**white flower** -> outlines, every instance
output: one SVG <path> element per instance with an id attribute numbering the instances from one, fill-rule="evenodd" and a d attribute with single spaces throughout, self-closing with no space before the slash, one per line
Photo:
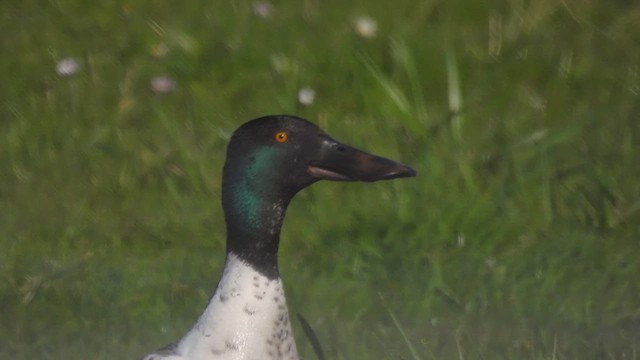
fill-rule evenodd
<path id="1" fill-rule="evenodd" d="M 264 1 L 258 1 L 253 3 L 253 12 L 255 16 L 262 18 L 268 18 L 270 17 L 273 10 L 273 6 L 271 3 Z"/>
<path id="2" fill-rule="evenodd" d="M 372 38 L 376 36 L 378 29 L 377 22 L 373 18 L 366 16 L 361 16 L 356 19 L 355 24 L 356 31 L 361 37 L 366 38 Z"/>
<path id="3" fill-rule="evenodd" d="M 303 105 L 308 106 L 312 104 L 313 104 L 315 97 L 315 90 L 309 87 L 305 87 L 305 88 L 300 89 L 298 93 L 298 101 Z"/>
<path id="4" fill-rule="evenodd" d="M 164 94 L 169 93 L 175 90 L 176 86 L 176 81 L 171 77 L 164 75 L 160 75 L 162 76 L 157 76 L 151 79 L 151 88 L 154 93 L 159 94 Z"/>
<path id="5" fill-rule="evenodd" d="M 73 58 L 66 58 L 57 62 L 56 67 L 56 71 L 58 75 L 66 77 L 72 76 L 76 74 L 80 67 L 78 61 Z"/>

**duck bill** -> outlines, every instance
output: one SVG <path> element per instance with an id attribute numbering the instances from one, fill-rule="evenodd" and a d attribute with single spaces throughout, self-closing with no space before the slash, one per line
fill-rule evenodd
<path id="1" fill-rule="evenodd" d="M 319 180 L 348 181 L 356 181 L 371 182 L 406 177 L 414 177 L 417 173 L 413 168 L 395 161 L 371 154 L 340 143 L 327 137 L 322 142 L 318 158 L 310 162 L 308 169 L 308 173 L 313 177 Z"/>

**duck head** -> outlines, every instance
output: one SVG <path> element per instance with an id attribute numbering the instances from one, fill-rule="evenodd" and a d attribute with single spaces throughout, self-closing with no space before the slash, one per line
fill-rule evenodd
<path id="1" fill-rule="evenodd" d="M 416 171 L 409 166 L 350 147 L 335 140 L 311 122 L 294 116 L 280 115 L 259 118 L 248 122 L 235 131 L 229 143 L 223 173 L 223 203 L 228 231 L 227 250 L 250 262 L 267 263 L 265 270 L 267 276 L 277 276 L 277 253 L 279 233 L 287 206 L 295 194 L 302 189 L 320 180 L 372 182 L 397 178 L 416 176 Z M 274 259 L 259 260 L 269 253 Z"/>

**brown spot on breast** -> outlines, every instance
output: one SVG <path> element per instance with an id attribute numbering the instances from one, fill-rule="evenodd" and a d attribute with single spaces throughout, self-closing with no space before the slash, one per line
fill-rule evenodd
<path id="1" fill-rule="evenodd" d="M 211 351 L 212 354 L 215 355 L 221 355 L 225 353 L 225 349 L 220 349 L 212 348 Z"/>
<path id="2" fill-rule="evenodd" d="M 245 304 L 243 311 L 247 314 L 251 316 L 255 315 L 257 311 L 256 309 L 249 306 L 249 304 Z"/>
<path id="3" fill-rule="evenodd" d="M 229 340 L 226 340 L 225 342 L 225 346 L 227 349 L 235 351 L 239 350 L 239 348 L 238 344 Z"/>

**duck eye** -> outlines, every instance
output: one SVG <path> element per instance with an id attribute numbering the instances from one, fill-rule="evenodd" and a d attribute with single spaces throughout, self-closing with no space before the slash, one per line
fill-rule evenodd
<path id="1" fill-rule="evenodd" d="M 286 142 L 288 138 L 288 134 L 285 132 L 279 132 L 275 134 L 275 140 L 280 143 L 282 143 Z"/>

